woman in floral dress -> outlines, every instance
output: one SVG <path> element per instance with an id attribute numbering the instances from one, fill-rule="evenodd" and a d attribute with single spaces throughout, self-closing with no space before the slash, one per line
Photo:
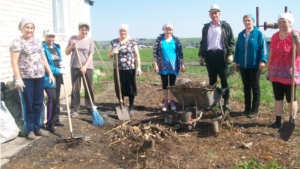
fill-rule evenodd
<path id="1" fill-rule="evenodd" d="M 119 28 L 119 33 L 120 37 L 111 41 L 109 50 L 108 55 L 111 59 L 114 55 L 114 53 L 118 53 L 118 62 L 121 87 L 122 99 L 125 95 L 129 97 L 129 112 L 131 116 L 134 114 L 133 109 L 134 99 L 137 94 L 136 79 L 136 74 L 137 76 L 142 75 L 140 58 L 138 49 L 137 42 L 136 40 L 130 38 L 128 34 L 128 25 L 126 24 L 121 24 Z M 116 71 L 114 68 L 114 75 L 115 89 L 117 97 L 119 98 L 117 83 L 116 75 Z M 115 62 L 114 65 L 115 67 Z"/>

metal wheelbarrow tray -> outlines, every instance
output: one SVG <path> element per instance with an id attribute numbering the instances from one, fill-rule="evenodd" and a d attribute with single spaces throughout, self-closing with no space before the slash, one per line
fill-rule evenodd
<path id="1" fill-rule="evenodd" d="M 220 102 L 222 97 L 222 89 L 218 88 L 209 89 L 207 88 L 183 88 L 179 86 L 170 86 L 172 87 L 167 87 L 181 105 L 182 104 L 183 108 L 183 112 L 184 112 L 182 121 L 179 122 L 187 127 L 187 130 L 192 130 L 195 126 L 197 121 L 200 120 L 205 110 L 209 108 L 214 114 L 217 118 L 217 115 L 213 108 L 213 106 L 219 103 L 222 115 L 224 115 L 223 109 Z M 200 112 L 197 111 L 200 109 Z M 196 109 L 193 108 L 195 107 Z"/>

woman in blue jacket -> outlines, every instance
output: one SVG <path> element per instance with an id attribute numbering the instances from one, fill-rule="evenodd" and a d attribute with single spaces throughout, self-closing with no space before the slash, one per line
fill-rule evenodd
<path id="1" fill-rule="evenodd" d="M 237 70 L 239 66 L 243 84 L 244 86 L 245 110 L 241 115 L 246 115 L 250 118 L 257 116 L 259 106 L 260 98 L 260 87 L 259 82 L 262 68 L 264 68 L 268 58 L 268 53 L 266 39 L 263 33 L 256 27 L 254 25 L 255 20 L 253 14 L 243 15 L 243 21 L 245 28 L 242 32 L 239 33 L 236 45 L 234 57 L 234 69 Z M 253 94 L 252 105 L 251 102 L 251 89 Z"/>
<path id="2" fill-rule="evenodd" d="M 63 124 L 59 122 L 60 104 L 60 91 L 61 85 L 63 82 L 62 75 L 65 74 L 65 67 L 62 62 L 61 50 L 59 45 L 54 43 L 55 37 L 53 30 L 47 29 L 49 30 L 44 30 L 43 34 L 45 39 L 42 43 L 44 50 L 45 55 L 55 78 L 55 83 L 52 85 L 50 85 L 48 75 L 46 74 L 44 78 L 44 86 L 46 93 L 48 97 L 47 110 L 47 128 L 50 132 L 54 133 L 55 131 L 54 126 L 63 126 Z"/>

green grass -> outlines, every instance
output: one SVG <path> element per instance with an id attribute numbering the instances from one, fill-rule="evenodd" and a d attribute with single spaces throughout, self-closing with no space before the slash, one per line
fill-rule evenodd
<path id="1" fill-rule="evenodd" d="M 259 163 L 256 159 L 252 159 L 250 162 L 246 162 L 246 161 L 239 164 L 235 164 L 231 167 L 234 169 L 283 169 L 286 167 L 281 166 L 275 161 L 268 162 L 267 164 L 263 164 Z"/>
<path id="2" fill-rule="evenodd" d="M 266 69 L 263 69 L 262 74 L 260 79 L 261 95 L 261 104 L 265 105 L 271 109 L 273 109 L 274 105 L 274 98 L 273 93 L 272 84 L 268 81 L 264 77 Z M 238 84 L 238 86 L 231 90 L 231 97 L 238 100 L 243 101 L 244 97 L 243 90 L 243 84 L 241 80 L 240 73 L 232 69 L 233 64 L 231 64 L 228 69 L 229 73 L 228 81 L 229 85 Z M 140 51 L 141 61 L 145 63 L 146 61 L 151 63 L 143 64 L 141 68 L 144 71 L 153 72 L 153 49 L 142 49 Z M 204 78 L 208 80 L 208 76 L 207 72 L 206 67 L 202 66 L 186 66 L 186 70 L 185 74 L 187 74 L 191 76 L 195 76 L 199 77 L 199 80 Z M 198 62 L 198 48 L 183 48 L 184 58 L 185 63 L 194 62 Z M 107 57 L 107 50 L 100 50 L 101 55 L 104 60 L 111 61 L 113 60 Z M 297 87 L 297 100 L 300 100 L 300 87 Z M 99 54 L 95 51 L 94 60 L 100 60 Z M 146 82 L 146 78 L 142 76 L 138 77 L 138 80 Z M 196 38 L 185 38 L 190 41 L 194 40 L 195 41 L 200 40 Z M 100 68 L 101 72 L 105 71 L 103 65 L 95 68 Z M 112 66 L 108 66 L 108 67 L 112 73 Z M 149 43 L 151 39 L 148 39 Z M 180 39 L 183 40 L 185 39 Z M 220 83 L 219 86 L 220 88 Z M 286 111 L 286 106 L 285 109 Z"/>
<path id="3" fill-rule="evenodd" d="M 191 62 L 198 61 L 198 53 L 199 49 L 197 48 L 184 48 L 183 50 L 184 58 L 185 62 Z M 141 49 L 140 51 L 139 49 L 140 59 L 141 57 L 141 62 L 153 62 L 153 49 Z M 110 61 L 114 60 L 112 58 L 108 58 L 107 54 L 108 52 L 108 50 L 99 50 L 99 52 L 101 56 L 104 61 Z M 95 51 L 94 54 L 93 59 L 96 60 L 100 60 L 100 57 L 97 51 Z"/>

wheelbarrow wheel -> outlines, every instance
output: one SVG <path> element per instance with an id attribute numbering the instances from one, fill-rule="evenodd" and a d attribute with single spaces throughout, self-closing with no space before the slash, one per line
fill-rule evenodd
<path id="1" fill-rule="evenodd" d="M 190 123 L 191 124 L 187 124 L 183 125 L 183 129 L 186 131 L 192 131 L 196 126 L 196 122 L 191 122 L 193 120 L 196 118 L 196 112 L 194 108 L 187 108 L 184 114 L 183 113 L 182 121 L 185 122 L 190 122 Z"/>

